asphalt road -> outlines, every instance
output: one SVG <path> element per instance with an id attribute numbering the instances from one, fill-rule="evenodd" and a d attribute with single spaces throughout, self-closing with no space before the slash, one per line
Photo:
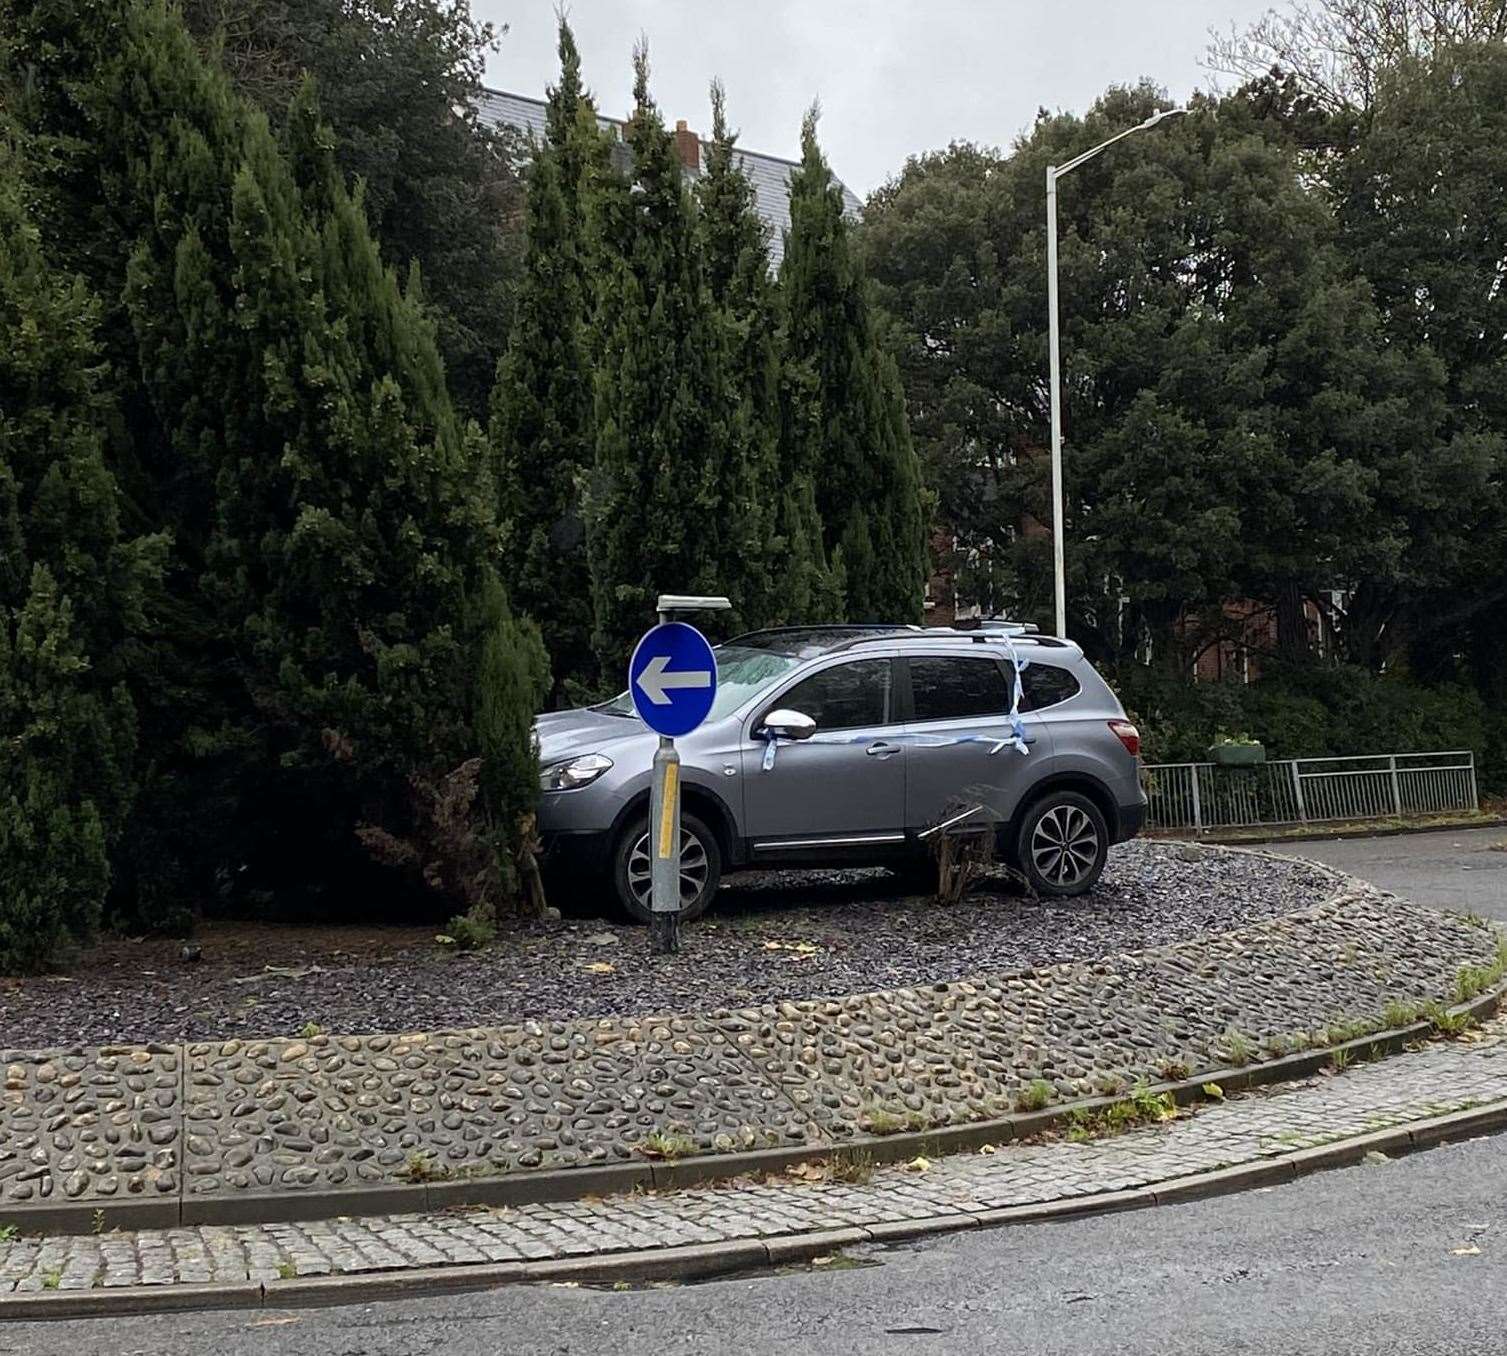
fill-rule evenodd
<path id="1" fill-rule="evenodd" d="M 1423 834 L 1269 845 L 1270 850 L 1311 858 L 1346 871 L 1413 900 L 1507 922 L 1507 828 L 1455 830 Z"/>
<path id="2" fill-rule="evenodd" d="M 23 1356 L 203 1356 L 502 1356 L 661 1356 L 666 1353 L 798 1353 L 802 1356 L 932 1356 L 936 1353 L 1221 1353 L 1302 1353 L 1306 1356 L 1469 1356 L 1502 1351 L 1507 1264 L 1507 1139 L 1495 1138 L 1319 1176 L 1244 1195 L 1057 1224 L 980 1231 L 854 1254 L 858 1263 L 624 1293 L 562 1287 L 524 1288 L 344 1309 L 192 1315 L 0 1327 L 0 1349 Z"/>

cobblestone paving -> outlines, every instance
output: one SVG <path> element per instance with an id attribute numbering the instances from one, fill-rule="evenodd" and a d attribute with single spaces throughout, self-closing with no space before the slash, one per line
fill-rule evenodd
<path id="1" fill-rule="evenodd" d="M 1171 1123 L 1081 1144 L 1060 1140 L 1015 1145 L 904 1167 L 878 1168 L 863 1184 L 777 1179 L 556 1204 L 244 1227 L 203 1227 L 79 1237 L 21 1238 L 0 1244 L 0 1310 L 4 1293 L 201 1282 L 226 1283 L 481 1263 L 564 1258 L 925 1220 L 1146 1186 L 1198 1172 L 1240 1164 L 1507 1098 L 1507 1018 L 1499 1018 L 1466 1038 L 1400 1057 L 1204 1107 Z"/>
<path id="2" fill-rule="evenodd" d="M 489 1175 L 630 1161 L 648 1135 L 673 1135 L 701 1154 L 837 1143 L 896 1124 L 912 1130 L 971 1123 L 1007 1114 L 1025 1085 L 1043 1079 L 1063 1101 L 1277 1054 L 1295 1045 L 1328 1044 L 1335 1025 L 1380 1024 L 1389 1003 L 1452 1002 L 1460 966 L 1489 964 L 1498 935 L 1461 918 L 1418 907 L 1337 874 L 1335 897 L 1293 914 L 1230 932 L 1104 959 L 825 1001 L 790 1002 L 696 1016 L 578 1019 L 479 1030 L 0 1054 L 0 1216 L 22 1226 L 29 1206 L 155 1198 L 169 1203 L 389 1185 L 409 1179 L 416 1166 L 437 1176 Z"/>

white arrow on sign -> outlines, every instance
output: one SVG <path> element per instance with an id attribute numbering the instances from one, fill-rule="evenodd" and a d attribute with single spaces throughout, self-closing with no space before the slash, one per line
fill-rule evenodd
<path id="1" fill-rule="evenodd" d="M 662 655 L 651 659 L 636 681 L 652 705 L 666 705 L 672 703 L 668 692 L 672 689 L 706 688 L 712 686 L 712 674 L 706 670 L 690 670 L 667 672 L 670 657 Z"/>

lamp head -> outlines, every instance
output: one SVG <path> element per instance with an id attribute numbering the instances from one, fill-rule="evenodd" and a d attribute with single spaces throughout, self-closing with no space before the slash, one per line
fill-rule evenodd
<path id="1" fill-rule="evenodd" d="M 1151 128 L 1167 117 L 1188 113 L 1187 107 L 1175 107 L 1169 109 L 1161 110 L 1147 118 L 1140 126 L 1144 128 Z"/>

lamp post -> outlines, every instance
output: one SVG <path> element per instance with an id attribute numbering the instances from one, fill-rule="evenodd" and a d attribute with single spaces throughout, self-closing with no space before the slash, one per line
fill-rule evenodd
<path id="1" fill-rule="evenodd" d="M 1187 112 L 1183 107 L 1161 111 L 1059 166 L 1046 166 L 1046 222 L 1047 226 L 1051 443 L 1055 617 L 1055 634 L 1066 637 L 1064 525 L 1064 503 L 1061 436 L 1060 354 L 1058 304 L 1057 221 L 1056 216 L 1057 180 L 1125 137 L 1153 127 L 1165 118 Z"/>

